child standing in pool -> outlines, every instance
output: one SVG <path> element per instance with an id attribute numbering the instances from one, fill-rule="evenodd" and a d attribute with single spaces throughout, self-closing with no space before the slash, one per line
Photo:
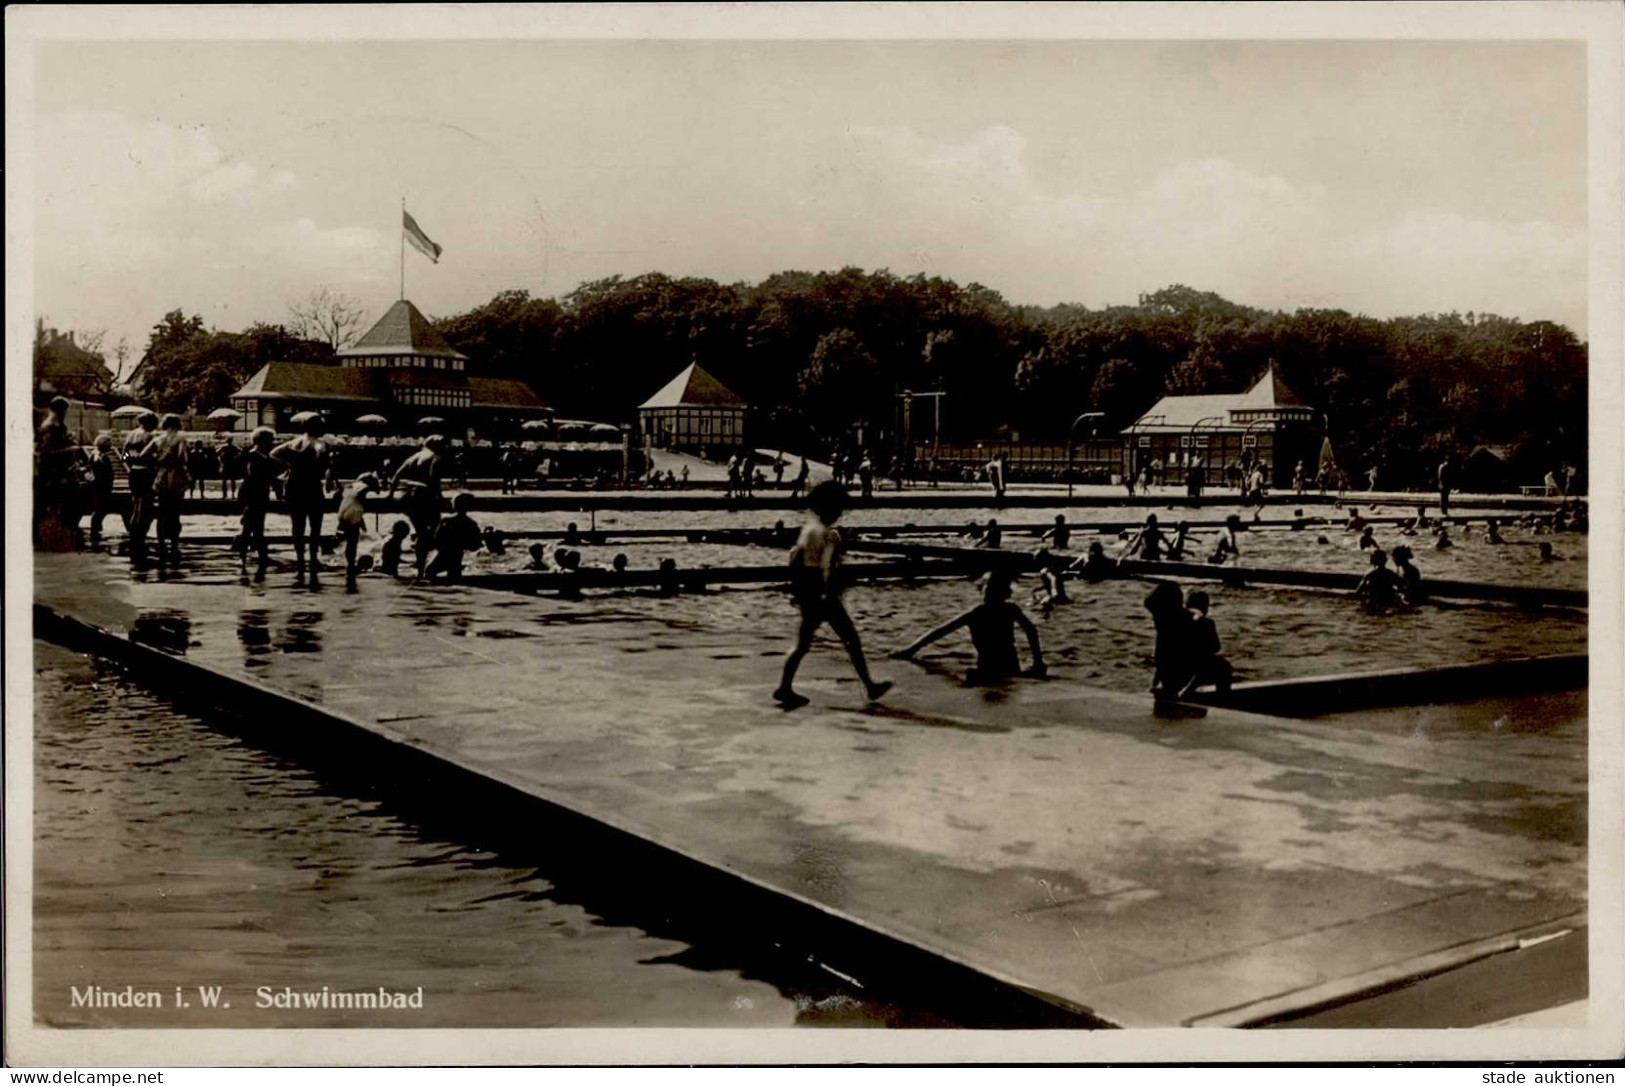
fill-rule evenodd
<path id="1" fill-rule="evenodd" d="M 780 685 L 771 696 L 787 710 L 807 704 L 807 699 L 793 691 L 793 683 L 798 667 L 809 650 L 818 627 L 827 622 L 845 646 L 870 701 L 877 700 L 891 687 L 890 681 L 876 681 L 869 672 L 858 634 L 841 600 L 842 587 L 838 574 L 843 548 L 840 533 L 834 526 L 844 509 L 846 495 L 841 486 L 830 479 L 812 488 L 806 500 L 811 515 L 804 525 L 790 554 L 792 596 L 802 612 L 795 645 L 785 660 Z"/>
<path id="2" fill-rule="evenodd" d="M 996 568 L 986 575 L 982 602 L 949 622 L 930 631 L 908 646 L 892 654 L 896 659 L 911 659 L 921 648 L 963 627 L 968 627 L 977 653 L 977 665 L 966 676 L 973 682 L 998 682 L 1021 673 L 1014 640 L 1014 628 L 1019 626 L 1026 635 L 1033 662 L 1028 674 L 1042 677 L 1046 671 L 1036 628 L 1020 607 L 1011 601 L 1012 574 L 1006 569 Z"/>
<path id="3" fill-rule="evenodd" d="M 1049 542 L 1055 550 L 1064 550 L 1068 549 L 1071 531 L 1066 522 L 1064 514 L 1056 514 L 1054 520 L 1054 526 L 1043 534 L 1042 539 Z"/>
<path id="4" fill-rule="evenodd" d="M 1185 602 L 1190 615 L 1187 646 L 1191 676 L 1181 692 L 1180 697 L 1188 697 L 1198 686 L 1212 684 L 1220 694 L 1229 693 L 1233 680 L 1233 667 L 1221 654 L 1221 645 L 1215 624 L 1208 614 L 1210 603 L 1208 592 L 1197 590 L 1190 593 Z"/>
<path id="5" fill-rule="evenodd" d="M 1408 546 L 1401 544 L 1393 549 L 1393 557 L 1395 564 L 1395 573 L 1399 583 L 1399 591 L 1404 602 L 1413 606 L 1425 599 L 1419 569 L 1413 563 L 1413 553 Z"/>
<path id="6" fill-rule="evenodd" d="M 1143 604 L 1152 616 L 1155 630 L 1154 673 L 1150 691 L 1158 700 L 1175 699 L 1183 691 L 1191 676 L 1190 657 L 1188 650 L 1191 616 L 1186 608 L 1182 590 L 1177 585 L 1164 581 L 1155 584 Z"/>

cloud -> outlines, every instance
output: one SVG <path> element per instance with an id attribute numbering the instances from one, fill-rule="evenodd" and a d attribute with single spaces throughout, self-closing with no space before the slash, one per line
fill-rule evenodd
<path id="1" fill-rule="evenodd" d="M 393 237 L 373 228 L 316 221 L 304 205 L 308 198 L 295 171 L 252 161 L 225 148 L 211 130 L 134 121 L 111 112 L 39 116 L 36 142 L 37 244 L 35 254 L 38 304 L 61 326 L 111 327 L 137 343 L 160 314 L 179 305 L 233 330 L 256 320 L 281 320 L 286 299 L 304 296 L 314 283 L 372 282 L 391 278 Z"/>
<path id="2" fill-rule="evenodd" d="M 1542 222 L 1494 222 L 1454 214 L 1398 209 L 1386 221 L 1358 220 L 1325 188 L 1214 155 L 1175 163 L 1132 191 L 1106 192 L 1054 177 L 1041 184 L 1028 164 L 1033 149 L 1018 130 L 997 124 L 958 141 L 935 143 L 906 128 L 853 129 L 849 134 L 855 181 L 846 183 L 847 214 L 865 226 L 845 231 L 854 252 L 844 260 L 983 281 L 1021 302 L 1077 301 L 1092 305 L 1130 302 L 1141 292 L 1180 282 L 1266 308 L 1336 307 L 1383 316 L 1429 311 L 1473 309 L 1529 319 L 1555 319 L 1585 329 L 1585 231 Z"/>
<path id="3" fill-rule="evenodd" d="M 1493 223 L 1449 213 L 1409 214 L 1387 229 L 1362 239 L 1350 255 L 1369 274 L 1372 293 L 1383 307 L 1405 308 L 1407 299 L 1449 297 L 1428 308 L 1524 315 L 1564 321 L 1584 337 L 1587 306 L 1587 239 L 1584 229 L 1537 221 Z"/>

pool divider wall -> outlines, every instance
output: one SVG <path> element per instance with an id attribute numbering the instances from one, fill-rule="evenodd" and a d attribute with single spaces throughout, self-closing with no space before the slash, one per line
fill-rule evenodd
<path id="1" fill-rule="evenodd" d="M 784 492 L 765 491 L 753 497 L 729 498 L 717 493 L 646 491 L 559 491 L 504 495 L 494 491 L 472 490 L 473 511 L 558 512 L 590 511 L 741 510 L 771 511 L 802 508 L 803 503 Z M 848 508 L 943 509 L 1046 509 L 1131 507 L 1214 508 L 1252 509 L 1257 503 L 1234 494 L 1207 495 L 1197 500 L 1174 494 L 1151 496 L 1077 494 L 1069 497 L 1062 491 L 1010 494 L 998 499 L 989 490 L 947 493 L 916 489 L 902 492 L 879 492 L 867 500 L 852 493 Z M 1344 497 L 1271 493 L 1264 499 L 1266 506 L 1324 506 L 1340 502 L 1362 508 L 1378 505 L 1436 507 L 1437 495 L 1378 495 L 1354 494 Z M 1485 496 L 1452 497 L 1452 508 L 1555 512 L 1566 500 L 1552 497 Z M 182 503 L 182 515 L 203 514 L 231 515 L 241 511 L 240 501 L 226 498 L 188 498 Z M 368 512 L 393 513 L 404 511 L 404 502 L 379 495 L 368 500 Z M 128 503 L 127 491 L 115 494 L 114 512 L 124 512 Z M 328 509 L 337 509 L 338 498 L 329 499 Z M 268 508 L 280 512 L 281 502 L 273 501 Z"/>
<path id="2" fill-rule="evenodd" d="M 1112 1024 L 1079 1006 L 916 945 L 838 911 L 752 877 L 717 866 L 601 816 L 588 815 L 534 789 L 499 779 L 490 768 L 471 768 L 414 745 L 415 741 L 380 724 L 369 725 L 277 690 L 139 642 L 36 602 L 33 609 L 34 637 L 115 663 L 134 681 L 201 715 L 213 726 L 326 773 L 357 779 L 382 792 L 434 797 L 442 805 L 477 810 L 486 829 L 478 848 L 534 848 L 538 838 L 567 843 L 578 867 L 612 886 L 625 882 L 628 892 L 647 899 L 649 886 L 661 886 L 674 908 L 727 917 L 723 931 L 745 943 L 776 946 L 792 943 L 815 952 L 830 971 L 858 978 L 868 997 L 942 1016 L 946 1023 L 982 1028 L 1109 1028 Z"/>
<path id="3" fill-rule="evenodd" d="M 1348 711 L 1408 705 L 1460 702 L 1487 697 L 1579 690 L 1588 686 L 1589 658 L 1584 653 L 1427 668 L 1395 669 L 1359 674 L 1254 682 L 1236 684 L 1228 694 L 1200 690 L 1189 699 L 1204 704 L 1276 716 L 1306 718 Z"/>

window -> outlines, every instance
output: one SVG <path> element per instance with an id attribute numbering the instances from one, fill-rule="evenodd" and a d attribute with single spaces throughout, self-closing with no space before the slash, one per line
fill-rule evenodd
<path id="1" fill-rule="evenodd" d="M 1257 448 L 1257 435 L 1253 434 L 1245 434 L 1242 439 L 1242 448 Z"/>
<path id="2" fill-rule="evenodd" d="M 1191 439 L 1189 435 L 1185 435 L 1180 438 L 1180 448 L 1186 448 L 1190 447 Z"/>
<path id="3" fill-rule="evenodd" d="M 1140 435 L 1137 444 L 1139 448 L 1149 448 L 1151 444 L 1150 435 Z"/>
<path id="4" fill-rule="evenodd" d="M 1207 448 L 1209 443 L 1209 439 L 1207 435 L 1195 435 L 1192 440 L 1195 448 Z"/>

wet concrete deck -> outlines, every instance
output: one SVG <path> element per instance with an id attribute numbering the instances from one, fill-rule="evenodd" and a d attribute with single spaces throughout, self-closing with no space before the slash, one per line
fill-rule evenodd
<path id="1" fill-rule="evenodd" d="M 783 597 L 763 593 L 760 625 L 746 629 L 705 621 L 693 600 L 569 603 L 466 588 L 415 589 L 373 577 L 347 596 L 338 577 L 321 591 L 240 585 L 225 562 L 175 581 L 132 583 L 126 564 L 98 555 L 37 555 L 36 600 L 112 631 L 128 631 L 140 613 L 169 610 L 189 618 L 189 661 L 303 699 L 368 730 L 566 807 L 1117 1025 L 1239 1025 L 1274 1019 L 1517 946 L 1520 938 L 1584 925 L 1587 771 L 1585 721 L 1507 719 L 1491 730 L 1327 726 L 1211 708 L 1204 717 L 1157 718 L 1148 700 L 1054 680 L 983 692 L 907 665 L 884 669 L 898 684 L 882 705 L 865 706 L 837 649 L 815 649 L 799 684 L 813 705 L 786 715 L 768 701 L 792 624 Z"/>

